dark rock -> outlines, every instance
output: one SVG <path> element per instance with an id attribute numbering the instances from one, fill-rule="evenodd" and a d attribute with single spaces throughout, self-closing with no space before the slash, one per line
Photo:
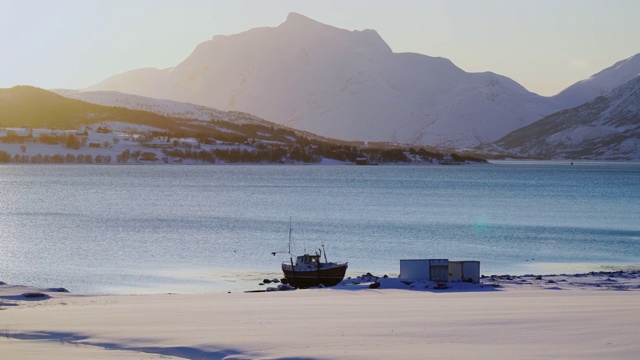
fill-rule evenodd
<path id="1" fill-rule="evenodd" d="M 286 284 L 282 284 L 278 285 L 277 289 L 280 291 L 295 290 L 296 288 L 290 285 Z"/>
<path id="2" fill-rule="evenodd" d="M 37 292 L 30 292 L 22 294 L 23 297 L 28 298 L 39 298 L 46 297 L 47 295 L 43 293 Z"/>
<path id="3" fill-rule="evenodd" d="M 380 286 L 381 286 L 379 282 L 374 282 L 369 285 L 369 288 L 373 289 L 380 288 Z"/>
<path id="4" fill-rule="evenodd" d="M 267 279 L 263 279 L 263 283 L 266 284 L 270 284 L 272 281 L 273 280 Z"/>

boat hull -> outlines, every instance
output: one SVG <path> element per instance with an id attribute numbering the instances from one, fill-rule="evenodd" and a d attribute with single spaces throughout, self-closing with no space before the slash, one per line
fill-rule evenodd
<path id="1" fill-rule="evenodd" d="M 324 269 L 320 269 L 309 271 L 299 271 L 282 268 L 286 280 L 291 285 L 298 288 L 305 288 L 323 285 L 324 286 L 334 286 L 344 279 L 347 268 L 347 264 L 346 264 Z"/>

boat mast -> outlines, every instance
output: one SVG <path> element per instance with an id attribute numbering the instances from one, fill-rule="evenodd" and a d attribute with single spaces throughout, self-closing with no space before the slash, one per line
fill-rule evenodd
<path id="1" fill-rule="evenodd" d="M 291 241 L 292 229 L 291 222 L 291 218 L 290 216 L 290 220 L 289 235 L 289 253 L 291 256 Z"/>
<path id="2" fill-rule="evenodd" d="M 329 262 L 327 261 L 326 252 L 324 246 L 324 244 L 322 244 L 322 253 L 324 254 L 325 262 L 325 263 Z"/>

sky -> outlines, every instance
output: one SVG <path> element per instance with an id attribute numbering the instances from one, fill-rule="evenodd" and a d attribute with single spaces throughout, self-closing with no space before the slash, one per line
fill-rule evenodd
<path id="1" fill-rule="evenodd" d="M 56 0 L 0 0 L 0 89 L 24 84 L 50 89 L 80 89 L 97 83 L 112 75 L 143 67 L 167 68 L 175 66 L 188 57 L 198 44 L 218 34 L 230 35 L 258 27 L 274 27 L 284 22 L 288 13 L 296 12 L 328 25 L 351 30 L 375 29 L 395 52 L 412 52 L 447 58 L 467 72 L 489 71 L 510 77 L 529 90 L 545 96 L 554 95 L 570 85 L 635 54 L 640 53 L 640 0 L 392 0 Z"/>

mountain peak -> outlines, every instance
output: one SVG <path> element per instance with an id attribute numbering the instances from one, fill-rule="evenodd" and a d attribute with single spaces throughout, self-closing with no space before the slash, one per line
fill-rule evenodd
<path id="1" fill-rule="evenodd" d="M 301 31 L 307 29 L 328 28 L 337 30 L 337 28 L 331 26 L 320 22 L 298 13 L 292 12 L 288 14 L 285 22 L 280 25 L 279 28 L 292 29 L 295 31 Z"/>
<path id="2" fill-rule="evenodd" d="M 285 22 L 288 23 L 298 23 L 305 22 L 318 23 L 318 22 L 310 18 L 298 13 L 294 12 L 290 12 L 287 17 Z"/>
<path id="3" fill-rule="evenodd" d="M 375 30 L 368 29 L 362 30 L 348 30 L 325 24 L 295 12 L 289 13 L 285 22 L 278 26 L 278 29 L 295 37 L 310 39 L 328 38 L 341 39 L 340 41 L 345 41 L 346 47 L 353 49 L 359 49 L 367 52 L 371 51 L 375 52 L 392 53 L 391 49 Z"/>

